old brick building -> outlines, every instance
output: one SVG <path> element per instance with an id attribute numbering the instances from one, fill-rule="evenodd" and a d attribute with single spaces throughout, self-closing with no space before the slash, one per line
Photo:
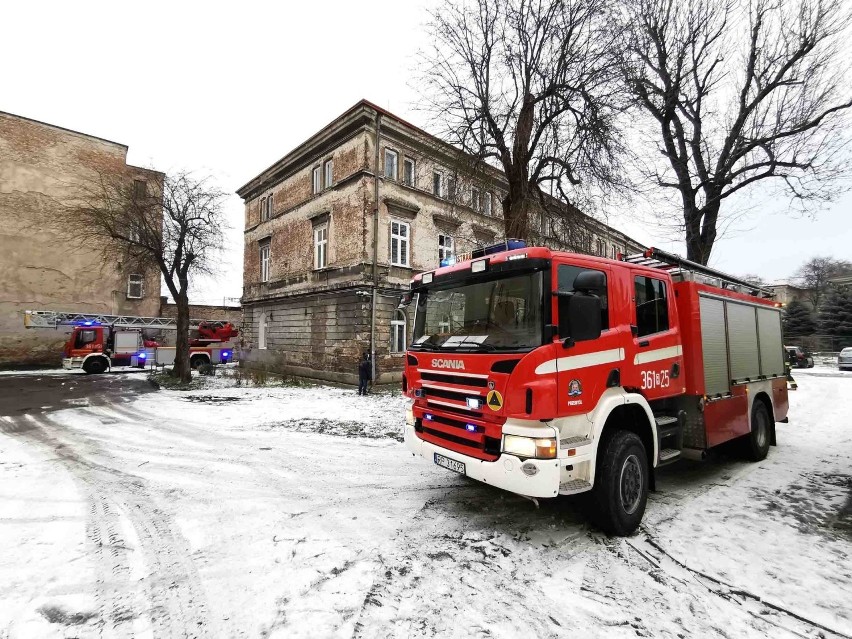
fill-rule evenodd
<path id="1" fill-rule="evenodd" d="M 127 146 L 78 132 L 0 111 L 0 291 L 0 365 L 58 363 L 66 331 L 25 330 L 22 314 L 27 308 L 131 314 L 153 316 L 159 313 L 159 271 L 130 272 L 119 263 L 105 263 L 97 246 L 78 245 L 62 233 L 63 204 L 78 193 L 81 187 L 100 174 L 117 175 L 136 181 L 134 188 L 159 188 L 161 173 L 126 165 Z"/>
<path id="2" fill-rule="evenodd" d="M 243 365 L 332 381 L 357 382 L 356 364 L 360 353 L 374 350 L 379 383 L 400 379 L 402 359 L 411 320 L 396 305 L 414 273 L 438 267 L 440 258 L 494 242 L 503 236 L 501 202 L 507 188 L 501 171 L 489 166 L 475 165 L 467 155 L 369 102 L 361 101 L 237 191 L 245 203 L 243 326 Z M 640 247 L 621 233 L 587 218 L 584 244 L 602 254 Z M 555 223 L 539 219 L 541 235 L 551 246 L 560 247 Z"/>

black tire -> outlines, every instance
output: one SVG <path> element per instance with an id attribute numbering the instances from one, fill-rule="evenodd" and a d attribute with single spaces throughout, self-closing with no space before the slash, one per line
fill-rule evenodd
<path id="1" fill-rule="evenodd" d="M 772 422 L 768 411 L 763 401 L 754 400 L 751 413 L 751 433 L 744 438 L 745 453 L 748 459 L 756 462 L 765 459 L 769 451 L 771 436 Z"/>
<path id="2" fill-rule="evenodd" d="M 199 370 L 201 366 L 208 363 L 207 358 L 199 355 L 195 355 L 190 358 L 190 364 L 191 368 L 197 371 Z"/>
<path id="3" fill-rule="evenodd" d="M 105 360 L 101 357 L 97 357 L 86 361 L 83 365 L 84 372 L 88 374 L 103 374 L 107 369 L 107 365 Z"/>
<path id="4" fill-rule="evenodd" d="M 647 453 L 641 440 L 636 434 L 628 431 L 618 431 L 602 443 L 599 451 L 593 493 L 592 516 L 595 524 L 605 532 L 612 535 L 625 536 L 634 532 L 641 522 L 646 507 L 649 482 L 649 473 Z"/>

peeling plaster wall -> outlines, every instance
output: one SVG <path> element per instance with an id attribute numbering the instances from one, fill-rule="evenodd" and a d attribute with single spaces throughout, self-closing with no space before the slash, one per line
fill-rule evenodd
<path id="1" fill-rule="evenodd" d="M 126 146 L 0 112 L 0 366 L 58 364 L 62 345 L 69 330 L 24 329 L 23 311 L 30 309 L 89 311 L 157 316 L 159 308 L 159 274 L 153 271 L 145 274 L 144 297 L 140 300 L 127 299 L 127 275 L 120 264 L 104 264 L 97 247 L 78 246 L 62 236 L 55 226 L 61 226 L 62 202 L 73 195 L 81 184 L 102 172 L 115 172 L 134 178 L 155 182 L 160 174 L 126 165 Z"/>

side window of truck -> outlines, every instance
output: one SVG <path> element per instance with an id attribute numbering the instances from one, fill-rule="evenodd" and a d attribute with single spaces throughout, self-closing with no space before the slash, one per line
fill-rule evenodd
<path id="1" fill-rule="evenodd" d="M 636 317 L 639 337 L 668 330 L 669 326 L 667 293 L 664 281 L 645 276 L 636 276 L 634 280 L 635 284 L 635 295 Z"/>
<path id="2" fill-rule="evenodd" d="M 87 344 L 95 341 L 95 330 L 83 330 L 78 333 L 75 346 L 79 348 L 84 346 Z"/>
<path id="3" fill-rule="evenodd" d="M 577 275 L 581 272 L 587 270 L 594 270 L 571 265 L 562 264 L 558 266 L 557 279 L 557 284 L 559 292 L 574 292 L 573 284 Z M 608 291 L 606 287 L 598 296 L 601 301 L 601 329 L 605 330 L 609 328 L 608 313 Z M 606 280 L 606 273 L 603 273 Z"/>

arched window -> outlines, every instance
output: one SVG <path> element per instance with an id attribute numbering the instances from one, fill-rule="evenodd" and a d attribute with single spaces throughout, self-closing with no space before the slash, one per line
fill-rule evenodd
<path id="1" fill-rule="evenodd" d="M 262 313 L 259 318 L 258 331 L 258 349 L 267 349 L 268 320 L 268 317 L 266 313 Z"/>
<path id="2" fill-rule="evenodd" d="M 394 318 L 391 322 L 391 353 L 401 353 L 405 351 L 406 347 L 406 317 L 404 311 L 398 309 L 395 311 Z"/>

